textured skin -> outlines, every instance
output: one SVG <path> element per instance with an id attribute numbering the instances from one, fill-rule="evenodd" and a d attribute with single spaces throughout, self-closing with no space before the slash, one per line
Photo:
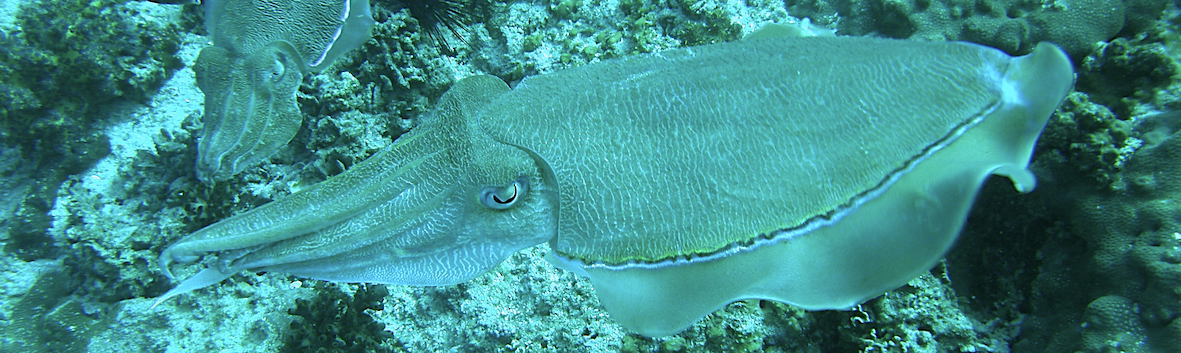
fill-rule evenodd
<path id="1" fill-rule="evenodd" d="M 467 79 L 444 95 L 434 115 L 386 149 L 341 174 L 301 192 L 207 227 L 168 247 L 161 255 L 161 263 L 166 272 L 173 261 L 190 262 L 206 252 L 228 252 L 216 270 L 232 273 L 245 268 L 292 273 L 313 278 L 344 281 L 436 285 L 458 283 L 485 272 L 513 252 L 546 241 L 554 236 L 556 196 L 533 158 L 525 151 L 495 142 L 480 132 L 471 113 L 508 88 L 503 82 L 487 75 Z M 531 188 L 513 208 L 495 211 L 480 204 L 478 195 L 486 186 L 500 187 L 524 178 Z M 243 254 L 233 251 L 252 248 Z"/>
<path id="2" fill-rule="evenodd" d="M 710 254 L 751 242 L 758 236 L 775 237 L 778 230 L 799 227 L 810 218 L 831 213 L 854 202 L 958 126 L 994 107 L 999 97 L 994 83 L 1008 56 L 961 43 L 933 43 L 856 39 L 803 38 L 792 41 L 758 40 L 682 49 L 568 70 L 525 80 L 513 93 L 482 111 L 485 129 L 498 140 L 529 147 L 545 159 L 558 177 L 561 194 L 560 224 L 553 248 L 562 256 L 593 263 L 655 262 L 679 257 Z"/>
<path id="3" fill-rule="evenodd" d="M 216 0 L 205 2 L 206 26 L 215 45 L 223 47 L 233 52 L 247 54 L 280 40 L 293 46 L 307 68 L 317 71 L 325 67 L 342 54 L 362 44 L 369 39 L 369 27 L 373 25 L 368 0 Z"/>
<path id="4" fill-rule="evenodd" d="M 203 49 L 196 66 L 200 89 L 206 95 L 203 138 L 199 142 L 197 174 L 203 180 L 224 179 L 265 160 L 289 142 L 300 126 L 302 118 L 295 101 L 295 92 L 305 73 L 322 70 L 345 52 L 359 46 L 369 38 L 372 23 L 367 0 L 321 0 L 307 1 L 269 0 L 214 0 L 205 2 L 207 26 L 214 45 Z"/>

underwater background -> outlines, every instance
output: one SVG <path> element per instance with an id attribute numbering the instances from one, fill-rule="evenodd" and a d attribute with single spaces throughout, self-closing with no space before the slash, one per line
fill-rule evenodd
<path id="1" fill-rule="evenodd" d="M 218 183 L 199 182 L 194 171 L 203 100 L 191 70 L 198 52 L 208 44 L 200 5 L 118 0 L 0 0 L 0 299 L 0 352 L 618 352 L 1181 352 L 1181 106 L 1181 9 L 1167 0 L 558 0 L 401 2 L 373 0 L 374 38 L 324 71 L 304 78 L 297 99 L 305 120 L 294 140 L 265 164 Z M 1053 41 L 1069 52 L 1079 76 L 1075 88 L 1049 122 L 1032 160 L 1039 187 L 1023 196 L 997 177 L 987 182 L 957 243 L 945 260 L 926 274 L 852 310 L 808 312 L 777 302 L 750 300 L 732 303 L 674 337 L 652 338 L 626 333 L 601 309 L 588 281 L 544 262 L 545 244 L 518 253 L 487 274 L 456 286 L 422 287 L 330 283 L 275 274 L 243 273 L 226 282 L 172 299 L 174 304 L 150 310 L 151 300 L 175 285 L 160 272 L 156 259 L 165 246 L 202 227 L 339 174 L 407 132 L 456 79 L 484 72 L 508 81 L 610 58 L 737 39 L 769 23 L 803 23 L 845 35 L 977 42 L 1021 56 L 1040 41 Z"/>

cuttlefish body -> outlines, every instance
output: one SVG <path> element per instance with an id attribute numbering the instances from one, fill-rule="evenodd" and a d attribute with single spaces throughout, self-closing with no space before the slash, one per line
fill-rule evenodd
<path id="1" fill-rule="evenodd" d="M 214 255 L 216 264 L 187 280 L 159 300 L 209 285 L 243 270 L 277 272 L 322 280 L 419 285 L 452 285 L 480 275 L 520 249 L 548 241 L 554 263 L 589 277 L 607 310 L 628 329 L 647 335 L 673 334 L 729 302 L 749 298 L 772 299 L 812 309 L 847 308 L 904 283 L 932 266 L 954 242 L 983 179 L 992 174 L 1007 176 L 1021 192 L 1032 189 L 1035 180 L 1027 168 L 1033 146 L 1049 116 L 1073 84 L 1071 63 L 1057 47 L 1042 43 L 1028 56 L 1011 57 L 993 49 L 965 43 L 936 43 L 848 37 L 807 38 L 766 38 L 680 49 L 607 61 L 526 79 L 513 89 L 493 76 L 475 76 L 457 82 L 419 126 L 365 162 L 307 190 L 211 225 L 168 247 L 161 256 L 162 267 Z"/>

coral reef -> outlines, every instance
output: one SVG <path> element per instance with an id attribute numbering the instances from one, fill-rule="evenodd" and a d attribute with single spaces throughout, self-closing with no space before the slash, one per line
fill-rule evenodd
<path id="1" fill-rule="evenodd" d="M 35 181 L 13 217 L 5 221 L 12 229 L 6 250 L 20 255 L 25 260 L 54 257 L 56 253 L 46 231 L 50 222 L 46 214 L 54 203 L 59 185 L 69 175 L 83 171 L 109 152 L 108 143 L 100 130 L 109 115 L 101 113 L 114 103 L 122 101 L 144 101 L 181 63 L 176 59 L 179 25 L 158 20 L 143 7 L 121 1 L 70 0 L 66 1 L 36 1 L 25 4 L 15 18 L 14 26 L 20 29 L 0 38 L 0 94 L 8 98 L 0 102 L 0 146 L 19 150 Z"/>
<path id="2" fill-rule="evenodd" d="M 4 37 L 4 53 L 0 68 L 3 89 L 11 99 L 0 106 L 0 113 L 7 115 L 4 126 L 5 138 L 13 138 L 14 129 L 21 127 L 80 122 L 77 118 L 94 119 L 93 114 L 101 105 L 117 99 L 144 100 L 181 64 L 174 55 L 177 50 L 179 25 L 141 13 L 151 9 L 120 1 L 98 1 L 69 0 L 65 1 L 37 1 L 26 4 L 14 23 L 20 30 Z M 53 112 L 57 120 L 37 121 L 37 114 Z"/>
<path id="3" fill-rule="evenodd" d="M 682 352 L 705 351 L 747 352 L 766 351 L 799 352 L 821 352 L 820 342 L 829 338 L 820 338 L 819 324 L 800 309 L 776 303 L 753 301 L 734 303 L 678 336 L 653 339 L 626 333 L 610 319 L 598 304 L 589 282 L 568 272 L 557 269 L 543 260 L 544 247 L 535 247 L 512 257 L 489 274 L 460 285 L 439 288 L 391 287 L 384 309 L 373 314 L 394 334 L 393 340 L 410 352 L 457 346 L 465 351 L 594 352 L 637 351 L 661 351 Z"/>
<path id="4" fill-rule="evenodd" d="M 771 351 L 794 352 L 862 351 L 1181 352 L 1181 251 L 1178 199 L 1181 143 L 1175 124 L 1180 107 L 1178 9 L 1158 21 L 1167 2 L 1156 0 L 972 0 L 765 1 L 703 0 L 471 0 L 469 29 L 441 34 L 453 48 L 443 49 L 423 32 L 428 24 L 384 1 L 374 1 L 375 40 L 340 60 L 339 69 L 306 78 L 297 98 L 306 120 L 291 146 L 263 166 L 212 186 L 196 182 L 193 170 L 200 106 L 180 101 L 200 99 L 189 68 L 203 42 L 198 6 L 170 7 L 145 2 L 68 0 L 28 2 L 0 39 L 0 106 L 0 163 L 3 255 L 0 259 L 0 351 L 16 351 L 344 351 L 359 349 L 379 351 Z M 994 180 L 986 186 L 957 245 L 942 267 L 852 311 L 806 312 L 790 306 L 753 300 L 733 303 L 678 336 L 654 339 L 624 333 L 600 308 L 587 281 L 545 263 L 543 246 L 516 255 L 492 272 L 462 285 L 433 288 L 315 283 L 272 275 L 245 274 L 150 311 L 149 300 L 172 285 L 155 268 L 161 246 L 191 231 L 340 173 L 406 132 L 455 78 L 486 72 L 513 82 L 527 76 L 612 57 L 737 38 L 764 23 L 794 21 L 788 14 L 837 28 L 840 34 L 974 41 L 1019 54 L 1043 39 L 1068 45 L 1079 70 L 1078 90 L 1069 97 L 1044 134 L 1034 161 L 1040 187 L 1027 197 L 1014 197 L 1010 187 Z M 124 102 L 147 105 L 141 108 L 114 109 Z"/>
<path id="5" fill-rule="evenodd" d="M 98 113 L 104 105 L 117 100 L 144 101 L 181 64 L 176 57 L 179 27 L 171 18 L 155 19 L 159 14 L 143 14 L 150 8 L 120 1 L 69 0 L 65 1 L 38 1 L 25 4 L 14 22 L 20 30 L 4 37 L 0 62 L 0 90 L 8 97 L 0 107 L 0 137 L 5 144 L 24 147 L 28 156 L 45 156 L 47 151 L 57 150 L 61 159 L 75 159 L 68 149 L 102 118 Z"/>
<path id="6" fill-rule="evenodd" d="M 1165 328 L 1181 326 L 1181 274 L 1181 207 L 1175 203 L 1181 193 L 1181 133 L 1181 114 L 1156 115 L 1142 124 L 1145 133 L 1154 134 L 1129 162 L 1127 169 L 1121 176 L 1128 185 L 1124 192 L 1108 195 L 1098 195 L 1081 199 L 1080 214 L 1075 218 L 1076 234 L 1084 238 L 1093 257 L 1089 269 L 1099 278 L 1106 278 L 1086 292 L 1102 296 L 1089 303 L 1085 312 L 1084 347 L 1097 350 L 1110 342 L 1116 344 L 1130 342 L 1163 351 L 1172 351 L 1181 348 L 1181 332 Z"/>
<path id="7" fill-rule="evenodd" d="M 1181 316 L 1181 299 L 1177 290 L 1181 285 L 1181 226 L 1177 221 L 1181 212 L 1175 201 L 1181 191 L 1181 153 L 1181 139 L 1178 133 L 1178 116 L 1174 113 L 1150 118 L 1140 125 L 1139 135 L 1146 137 L 1146 144 L 1129 159 L 1127 167 L 1117 175 L 1126 188 L 1078 196 L 1066 229 L 1046 243 L 1042 251 L 1055 250 L 1042 261 L 1032 292 L 1031 309 L 1037 314 L 1025 325 L 1030 333 L 1016 347 L 1046 351 L 1087 351 L 1096 352 L 1116 350 L 1133 352 L 1176 351 L 1181 345 L 1181 333 L 1175 329 Z M 1065 328 L 1083 326 L 1082 332 Z"/>
<path id="8" fill-rule="evenodd" d="M 1090 53 L 1094 43 L 1111 39 L 1121 32 L 1137 33 L 1152 25 L 1159 18 L 1166 3 L 1161 1 L 1143 0 L 1065 0 L 1048 2 L 1025 0 L 877 0 L 842 2 L 830 2 L 815 0 L 789 1 L 790 14 L 811 17 L 826 25 L 836 21 L 841 34 L 852 35 L 878 34 L 898 38 L 918 38 L 932 40 L 965 40 L 992 46 L 1014 54 L 1023 54 L 1039 41 L 1050 41 L 1059 44 L 1073 57 L 1078 58 Z"/>
<path id="9" fill-rule="evenodd" d="M 1132 137 L 1132 124 L 1127 115 L 1118 116 L 1106 106 L 1091 101 L 1092 96 L 1079 92 L 1073 92 L 1067 98 L 1043 134 L 1040 144 L 1044 147 L 1040 157 L 1044 160 L 1052 158 L 1054 162 L 1063 168 L 1074 168 L 1076 174 L 1091 179 L 1086 183 L 1098 188 L 1110 188 L 1115 176 L 1139 142 Z"/>
<path id="10" fill-rule="evenodd" d="M 413 126 L 415 118 L 431 109 L 433 99 L 441 95 L 455 77 L 453 64 L 443 56 L 439 47 L 426 44 L 431 39 L 420 33 L 424 30 L 408 10 L 393 11 L 376 3 L 372 13 L 377 22 L 373 29 L 373 36 L 378 39 L 358 49 L 357 53 L 343 58 L 339 67 L 356 67 L 348 72 L 313 76 L 301 89 L 299 102 L 305 117 L 307 129 L 296 136 L 293 142 L 295 158 L 310 161 L 312 168 L 305 168 L 303 174 L 306 179 L 314 182 L 339 173 L 380 149 Z"/>
<path id="11" fill-rule="evenodd" d="M 734 40 L 766 23 L 784 19 L 786 15 L 782 2 L 754 1 L 743 3 L 704 1 L 657 1 L 623 0 L 616 2 L 567 0 L 553 1 L 494 3 L 484 25 L 473 29 L 477 51 L 471 54 L 474 68 L 513 82 L 526 76 L 596 60 L 683 46 Z"/>
<path id="12" fill-rule="evenodd" d="M 1135 39 L 1117 38 L 1109 42 L 1099 43 L 1091 54 L 1084 58 L 1080 70 L 1080 77 L 1077 89 L 1087 93 L 1096 101 L 1112 108 L 1117 115 L 1125 117 L 1144 114 L 1143 107 L 1136 106 L 1138 102 L 1153 102 L 1156 95 L 1170 85 L 1175 77 L 1181 72 L 1181 67 L 1174 58 L 1168 56 L 1163 45 L 1157 40 L 1150 40 L 1145 35 Z"/>

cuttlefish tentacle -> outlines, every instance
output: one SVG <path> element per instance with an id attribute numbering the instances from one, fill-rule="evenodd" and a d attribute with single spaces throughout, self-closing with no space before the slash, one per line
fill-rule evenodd
<path id="1" fill-rule="evenodd" d="M 287 197 L 280 202 L 274 202 L 204 228 L 165 249 L 160 256 L 160 262 L 165 274 L 171 277 L 170 266 L 173 262 L 187 263 L 195 260 L 204 253 L 246 248 L 274 242 L 308 233 L 346 219 L 370 207 L 381 200 L 391 198 L 405 191 L 396 185 L 366 182 L 370 180 L 398 180 L 422 167 L 421 161 L 432 155 L 422 149 L 438 143 L 427 141 L 417 143 L 424 138 L 430 138 L 430 134 L 425 132 L 398 139 L 392 148 L 382 151 L 338 176 Z"/>
<path id="2" fill-rule="evenodd" d="M 413 243 L 420 237 L 402 235 L 421 232 L 423 227 L 441 228 L 440 221 L 454 221 L 454 216 L 435 214 L 435 210 L 444 209 L 446 199 L 449 195 L 451 186 L 426 180 L 412 182 L 402 181 L 406 188 L 402 193 L 356 216 L 304 236 L 291 238 L 276 242 L 235 261 L 240 266 L 247 268 L 260 268 L 305 262 L 338 256 L 340 252 L 352 251 L 367 247 L 378 246 L 387 242 L 400 246 L 399 255 L 409 254 L 424 246 Z"/>
<path id="3" fill-rule="evenodd" d="M 164 297 L 215 283 L 244 268 L 331 280 L 428 285 L 456 283 L 480 274 L 517 250 L 548 240 L 556 264 L 590 278 L 605 309 L 629 330 L 652 336 L 673 334 L 731 301 L 765 298 L 813 309 L 847 308 L 900 285 L 929 269 L 953 245 L 983 180 L 993 174 L 1009 176 L 1021 192 L 1030 190 L 1034 179 L 1028 167 L 1034 143 L 1051 114 L 1073 84 L 1070 60 L 1055 46 L 1041 43 L 1030 55 L 1014 58 L 994 49 L 962 43 L 938 43 L 859 38 L 765 38 L 697 47 L 598 63 L 533 77 L 511 90 L 496 77 L 476 76 L 459 81 L 444 95 L 434 113 L 400 143 L 325 184 L 211 226 L 170 249 L 163 260 L 188 260 L 210 251 L 225 257 Z"/>
<path id="4" fill-rule="evenodd" d="M 248 54 L 235 53 L 219 47 L 208 47 L 202 50 L 195 66 L 197 84 L 205 94 L 205 125 L 199 145 L 197 170 L 199 178 L 207 180 L 223 178 L 268 158 L 271 152 L 283 146 L 295 136 L 302 119 L 294 96 L 304 75 L 298 55 L 290 44 L 283 42 L 274 42 Z"/>
<path id="5" fill-rule="evenodd" d="M 456 86 L 470 86 L 443 97 L 434 115 L 390 146 L 347 171 L 317 185 L 258 208 L 211 225 L 170 246 L 161 254 L 160 264 L 167 275 L 173 262 L 191 262 L 205 255 L 219 256 L 213 266 L 198 273 L 157 299 L 156 304 L 174 296 L 219 282 L 243 270 L 282 272 L 305 277 L 358 282 L 433 285 L 457 283 L 483 273 L 515 251 L 552 239 L 556 225 L 556 191 L 547 185 L 554 177 L 543 175 L 544 166 L 532 154 L 517 147 L 496 142 L 483 133 L 469 116 L 471 108 L 508 89 L 499 79 L 482 77 L 463 81 Z M 484 191 L 490 188 L 514 188 L 511 205 L 489 204 Z"/>

